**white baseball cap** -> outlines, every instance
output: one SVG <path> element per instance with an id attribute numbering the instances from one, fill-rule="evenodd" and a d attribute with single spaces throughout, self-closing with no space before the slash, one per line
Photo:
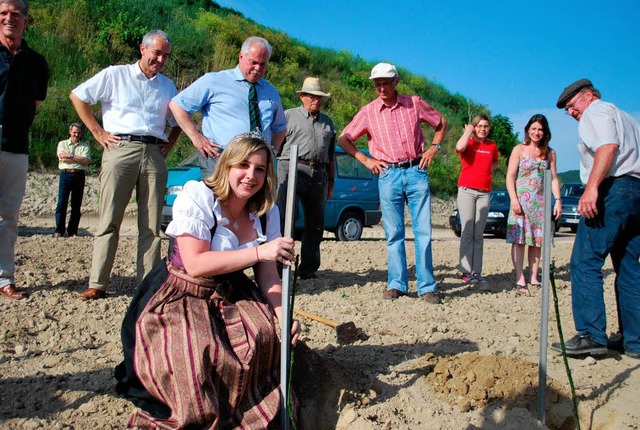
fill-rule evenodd
<path id="1" fill-rule="evenodd" d="M 383 62 L 379 63 L 373 67 L 370 78 L 371 80 L 379 78 L 394 78 L 398 76 L 398 73 L 395 66 L 389 63 Z"/>

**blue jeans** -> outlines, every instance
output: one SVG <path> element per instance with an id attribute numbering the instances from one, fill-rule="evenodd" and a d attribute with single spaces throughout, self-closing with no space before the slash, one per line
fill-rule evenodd
<path id="1" fill-rule="evenodd" d="M 602 268 L 606 258 L 610 253 L 616 276 L 616 286 L 621 326 L 625 350 L 632 352 L 640 352 L 640 285 L 637 278 L 640 272 L 640 179 L 629 176 L 605 179 L 599 188 L 598 207 L 598 216 L 593 219 L 580 218 L 571 258 L 570 269 L 572 288 L 572 303 L 575 326 L 580 335 L 589 335 L 596 343 L 607 344 L 605 305 L 604 301 Z"/>
<path id="2" fill-rule="evenodd" d="M 385 168 L 379 179 L 379 191 L 382 216 L 387 245 L 388 271 L 388 289 L 394 289 L 404 292 L 408 292 L 408 279 L 405 243 L 404 205 L 407 204 L 411 215 L 415 246 L 417 289 L 419 296 L 436 290 L 436 283 L 433 273 L 431 238 L 431 205 L 429 181 L 427 171 L 416 166 L 405 169 L 397 168 Z"/>
<path id="3" fill-rule="evenodd" d="M 59 188 L 57 205 L 55 215 L 56 227 L 55 231 L 64 237 L 65 232 L 65 222 L 69 198 L 71 196 L 71 210 L 68 224 L 66 231 L 70 237 L 77 235 L 81 214 L 81 210 L 85 181 L 85 171 L 71 172 L 61 171 L 59 179 Z"/>

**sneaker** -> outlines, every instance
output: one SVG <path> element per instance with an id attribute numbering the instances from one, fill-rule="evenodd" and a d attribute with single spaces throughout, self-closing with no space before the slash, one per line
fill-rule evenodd
<path id="1" fill-rule="evenodd" d="M 478 283 L 487 283 L 487 282 L 486 278 L 485 278 L 478 273 L 473 273 L 472 276 L 476 281 Z"/>
<path id="2" fill-rule="evenodd" d="M 468 284 L 474 284 L 478 283 L 478 280 L 470 273 L 462 273 L 461 278 L 463 281 L 464 282 Z"/>
<path id="3" fill-rule="evenodd" d="M 589 335 L 580 335 L 578 334 L 565 343 L 566 356 L 593 355 L 604 355 L 608 353 L 607 345 L 600 344 L 592 340 Z M 561 343 L 556 342 L 551 345 L 551 348 L 562 353 Z"/>

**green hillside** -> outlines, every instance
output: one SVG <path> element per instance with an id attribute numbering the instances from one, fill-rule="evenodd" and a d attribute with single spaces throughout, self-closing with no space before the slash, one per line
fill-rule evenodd
<path id="1" fill-rule="evenodd" d="M 30 4 L 31 24 L 25 36 L 31 46 L 47 58 L 52 72 L 48 97 L 40 108 L 32 129 L 31 152 L 31 168 L 52 170 L 56 165 L 55 146 L 59 140 L 67 137 L 68 124 L 78 119 L 68 98 L 70 91 L 89 76 L 111 64 L 132 63 L 138 59 L 140 38 L 150 29 L 161 28 L 171 36 L 173 43 L 172 57 L 164 71 L 182 89 L 206 72 L 235 67 L 240 44 L 248 35 L 258 35 L 267 38 L 274 47 L 266 78 L 280 90 L 285 109 L 299 105 L 296 92 L 306 76 L 318 76 L 332 96 L 324 106 L 340 131 L 348 123 L 359 108 L 377 96 L 368 78 L 372 66 L 385 58 L 369 61 L 348 52 L 307 46 L 281 32 L 264 27 L 232 10 L 219 7 L 216 3 L 202 0 L 31 0 Z M 431 184 L 436 195 L 455 195 L 460 163 L 453 147 L 469 118 L 478 113 L 491 114 L 486 107 L 425 78 L 410 73 L 398 63 L 401 80 L 398 90 L 403 93 L 420 95 L 442 113 L 449 120 L 449 130 L 444 149 L 430 169 Z M 501 115 L 492 115 L 493 123 L 492 138 L 500 145 L 501 165 L 494 176 L 495 187 L 504 185 L 506 160 L 518 138 L 509 119 Z M 168 158 L 168 164 L 175 164 L 192 152 L 193 148 L 186 137 L 182 136 L 177 147 Z M 429 143 L 432 135 L 431 129 L 425 127 L 425 137 Z M 95 169 L 99 166 L 99 156 L 95 154 L 92 164 Z M 99 119 L 99 106 L 93 110 Z M 96 154 L 100 147 L 93 141 Z M 358 145 L 367 146 L 363 139 Z"/>

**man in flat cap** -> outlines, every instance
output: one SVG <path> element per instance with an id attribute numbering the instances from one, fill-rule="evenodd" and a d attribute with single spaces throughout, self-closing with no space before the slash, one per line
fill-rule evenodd
<path id="1" fill-rule="evenodd" d="M 603 281 L 602 268 L 606 258 L 610 253 L 616 276 L 616 287 L 620 326 L 626 355 L 633 358 L 640 358 L 640 289 L 638 282 L 640 267 L 640 125 L 635 119 L 612 104 L 600 100 L 600 94 L 588 79 L 581 79 L 566 87 L 557 101 L 557 106 L 579 122 L 580 176 L 586 188 L 579 202 L 578 211 L 581 216 L 574 244 L 570 265 L 574 321 L 578 334 L 566 343 L 567 355 L 599 355 L 607 353 L 606 315 L 603 293 Z M 554 344 L 553 349 L 560 350 L 560 344 Z"/>
<path id="2" fill-rule="evenodd" d="M 396 89 L 399 79 L 396 67 L 388 63 L 378 63 L 372 70 L 370 78 L 379 97 L 362 108 L 345 128 L 337 143 L 350 155 L 366 166 L 373 173 L 379 175 L 379 195 L 387 246 L 388 270 L 388 285 L 382 299 L 393 300 L 408 294 L 408 275 L 405 246 L 404 205 L 408 206 L 411 216 L 414 235 L 418 295 L 429 304 L 440 304 L 440 300 L 433 271 L 431 236 L 431 202 L 428 169 L 446 136 L 447 121 L 439 112 L 419 97 L 400 94 Z M 368 144 L 372 157 L 367 156 L 352 143 L 364 134 L 368 134 Z M 423 122 L 435 130 L 431 145 L 426 144 L 421 128 Z"/>
<path id="3" fill-rule="evenodd" d="M 278 194 L 277 203 L 281 218 L 281 228 L 284 228 L 284 221 L 291 145 L 297 144 L 299 152 L 297 167 L 296 194 L 302 205 L 304 213 L 304 229 L 301 249 L 300 278 L 305 279 L 317 278 L 316 272 L 320 265 L 320 244 L 322 240 L 324 228 L 324 212 L 326 200 L 332 197 L 334 182 L 334 157 L 336 133 L 333 121 L 325 114 L 320 111 L 325 97 L 329 97 L 330 93 L 324 91 L 317 77 L 308 77 L 304 82 L 301 90 L 296 91 L 301 101 L 301 106 L 285 111 L 287 125 L 286 134 L 278 160 Z"/>

